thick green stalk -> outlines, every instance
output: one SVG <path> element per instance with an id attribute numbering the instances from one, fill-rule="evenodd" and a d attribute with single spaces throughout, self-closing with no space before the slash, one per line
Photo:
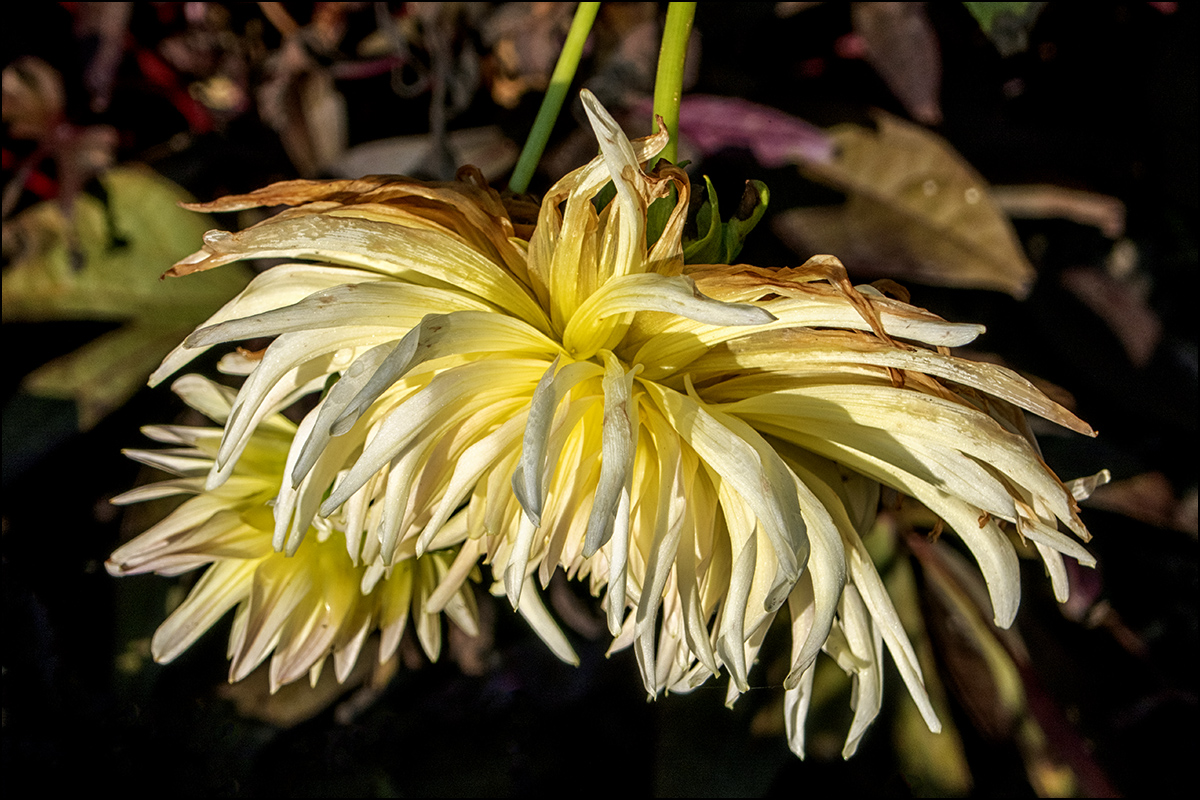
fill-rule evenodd
<path id="1" fill-rule="evenodd" d="M 668 7 L 656 76 L 653 112 L 655 117 L 662 117 L 670 133 L 670 141 L 660 155 L 673 163 L 677 160 L 678 129 L 684 67 L 688 42 L 694 19 L 696 2 L 671 2 Z M 652 118 L 652 131 L 657 129 L 656 119 Z"/>
<path id="2" fill-rule="evenodd" d="M 584 2 L 579 4 L 566 40 L 532 129 L 521 153 L 509 183 L 509 189 L 518 194 L 526 191 L 545 148 L 578 66 L 587 37 L 599 10 L 600 2 Z"/>

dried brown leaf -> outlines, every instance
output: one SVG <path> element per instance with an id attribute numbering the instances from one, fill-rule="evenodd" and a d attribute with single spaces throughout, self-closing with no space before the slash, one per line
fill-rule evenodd
<path id="1" fill-rule="evenodd" d="M 302 176 L 314 177 L 339 159 L 347 147 L 347 113 L 345 99 L 337 89 L 327 70 L 320 68 L 309 54 L 297 36 L 287 40 L 272 58 L 269 68 L 271 76 L 258 90 L 260 112 L 265 122 L 278 132 L 290 159 Z"/>
<path id="2" fill-rule="evenodd" d="M 1097 193 L 1044 184 L 1032 185 L 997 186 L 992 188 L 992 196 L 997 205 L 1009 216 L 1015 218 L 1060 218 L 1098 228 L 1107 238 L 1116 239 L 1124 234 L 1126 213 L 1124 204 L 1117 198 Z"/>
<path id="3" fill-rule="evenodd" d="M 940 49 L 936 35 L 926 13 L 924 3 L 908 2 L 856 2 L 851 5 L 854 30 L 866 43 L 865 57 L 915 120 L 934 126 L 942 121 L 940 95 L 942 72 Z"/>
<path id="4" fill-rule="evenodd" d="M 27 56 L 15 60 L 3 70 L 2 82 L 3 90 L 3 120 L 8 126 L 9 135 L 15 138 L 39 140 L 49 135 L 63 113 L 65 98 L 60 75 L 54 68 L 39 58 Z"/>
<path id="5" fill-rule="evenodd" d="M 84 72 L 84 79 L 91 97 L 91 109 L 95 112 L 102 112 L 108 108 L 117 71 L 123 57 L 133 6 L 133 2 L 80 2 L 76 11 L 76 34 L 81 37 L 95 37 L 96 42 L 90 62 Z"/>
<path id="6" fill-rule="evenodd" d="M 368 142 L 351 148 L 329 169 L 332 174 L 348 178 L 364 175 L 392 174 L 397 175 L 413 175 L 421 171 L 428 160 L 433 139 L 427 134 L 413 136 L 395 137 Z M 497 125 L 449 132 L 446 136 L 448 148 L 456 164 L 468 164 L 478 167 L 489 182 L 499 180 L 514 164 L 518 155 L 518 147 Z"/>
<path id="7" fill-rule="evenodd" d="M 602 5 L 599 19 L 594 30 L 596 52 L 593 60 L 596 66 L 587 86 L 608 106 L 627 106 L 653 92 L 661 38 L 661 27 L 657 5 L 645 3 L 607 3 Z M 685 60 L 684 90 L 691 86 L 690 74 L 698 60 L 698 34 L 693 30 Z M 643 130 L 649 119 L 635 127 L 635 131 Z"/>
<path id="8" fill-rule="evenodd" d="M 485 45 L 492 49 L 488 63 L 492 96 L 496 103 L 506 108 L 514 108 L 527 91 L 544 91 L 547 87 L 572 18 L 572 4 L 519 2 L 503 4 L 481 24 L 480 33 Z"/>
<path id="9" fill-rule="evenodd" d="M 1088 506 L 1115 512 L 1157 527 L 1178 530 L 1197 536 L 1196 496 L 1194 491 L 1183 498 L 1178 497 L 1171 483 L 1163 473 L 1155 471 L 1137 475 L 1099 487 L 1084 504 Z"/>
<path id="10" fill-rule="evenodd" d="M 1008 220 L 991 199 L 987 183 L 947 142 L 929 131 L 890 115 L 880 114 L 876 131 L 850 123 L 829 130 L 838 150 L 835 157 L 827 163 L 809 162 L 800 167 L 806 175 L 848 194 L 847 202 L 841 207 L 793 209 L 776 217 L 775 232 L 802 255 L 824 252 L 836 253 L 855 275 L 892 277 L 936 285 L 1001 290 L 1021 299 L 1027 295 L 1035 275 Z"/>
<path id="11" fill-rule="evenodd" d="M 1104 321 L 1120 342 L 1130 361 L 1136 367 L 1143 367 L 1150 362 L 1163 334 L 1162 323 L 1147 301 L 1144 289 L 1133 281 L 1118 280 L 1100 268 L 1079 267 L 1065 270 L 1061 277 L 1062 285 Z"/>

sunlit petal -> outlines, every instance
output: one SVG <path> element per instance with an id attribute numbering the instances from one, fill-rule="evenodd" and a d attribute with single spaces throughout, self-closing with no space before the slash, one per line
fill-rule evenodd
<path id="1" fill-rule="evenodd" d="M 554 654 L 572 664 L 580 659 L 540 595 L 558 572 L 586 584 L 603 608 L 614 651 L 632 648 L 648 696 L 688 691 L 725 672 L 728 705 L 751 687 L 763 644 L 786 603 L 792 642 L 783 705 L 789 747 L 800 756 L 822 651 L 850 676 L 853 717 L 842 754 L 851 756 L 882 707 L 886 650 L 930 730 L 941 728 L 916 655 L 884 578 L 872 536 L 887 536 L 897 559 L 922 547 L 923 537 L 888 534 L 875 520 L 895 493 L 954 534 L 982 572 L 996 625 L 1011 625 L 1021 597 L 1016 541 L 1032 542 L 1062 602 L 1070 590 L 1066 557 L 1093 566 L 1076 504 L 1109 478 L 1106 472 L 1064 484 L 1046 465 L 1023 414 L 1028 412 L 1087 436 L 1093 429 L 1012 371 L 950 354 L 984 333 L 981 325 L 952 322 L 850 280 L 837 258 L 820 254 L 794 269 L 683 263 L 682 232 L 692 189 L 682 169 L 649 161 L 667 144 L 667 130 L 632 142 L 586 90 L 582 101 L 601 154 L 550 187 L 530 232 L 531 201 L 501 196 L 470 169 L 448 184 L 378 176 L 352 181 L 289 181 L 195 207 L 223 211 L 283 205 L 287 209 L 239 233 L 215 231 L 169 274 L 182 275 L 244 259 L 281 258 L 315 262 L 271 267 L 170 354 L 152 378 L 157 383 L 208 347 L 270 337 L 265 349 L 227 354 L 221 368 L 246 378 L 237 392 L 189 375 L 172 388 L 224 428 L 153 425 L 145 433 L 168 448 L 127 453 L 177 478 L 118 496 L 120 504 L 189 494 L 173 514 L 114 552 L 106 567 L 115 575 L 208 569 L 153 640 L 156 659 L 174 659 L 231 608 L 230 679 L 240 680 L 266 660 L 271 689 L 306 676 L 314 682 L 331 654 L 337 679 L 347 678 L 368 636 L 379 631 L 381 659 L 393 657 L 408 629 L 430 659 L 444 649 L 443 615 L 469 635 L 479 631 L 472 581 L 490 573 L 490 593 L 515 608 Z M 658 240 L 647 243 L 648 209 L 657 199 L 678 197 Z"/>

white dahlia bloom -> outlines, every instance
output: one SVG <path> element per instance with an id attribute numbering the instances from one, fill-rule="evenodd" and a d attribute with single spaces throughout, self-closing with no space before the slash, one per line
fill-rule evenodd
<path id="1" fill-rule="evenodd" d="M 169 356 L 154 378 L 159 381 L 211 345 L 274 336 L 238 393 L 205 484 L 214 493 L 235 478 L 276 405 L 306 387 L 332 385 L 295 432 L 273 508 L 274 559 L 299 558 L 315 531 L 337 530 L 348 563 L 387 572 L 416 554 L 418 565 L 463 532 L 461 549 L 438 586 L 436 601 L 453 596 L 477 561 L 491 563 L 496 585 L 562 659 L 575 660 L 570 645 L 538 598 L 555 569 L 587 581 L 604 602 L 616 646 L 634 646 L 648 693 L 687 690 L 726 670 L 732 698 L 748 687 L 748 675 L 770 623 L 786 604 L 791 620 L 794 665 L 786 683 L 791 745 L 800 753 L 814 660 L 823 649 L 856 678 L 848 755 L 880 707 L 883 651 L 887 649 L 931 729 L 938 728 L 914 652 L 861 538 L 884 485 L 917 499 L 942 518 L 975 558 L 988 584 L 997 625 L 1011 624 L 1019 601 L 1018 561 L 1005 524 L 1038 548 L 1060 600 L 1068 593 L 1063 555 L 1091 564 L 1072 492 L 1045 466 L 1023 416 L 1025 410 L 1090 436 L 1090 428 L 1012 371 L 955 357 L 947 349 L 976 339 L 982 326 L 952 323 L 865 286 L 853 287 L 837 259 L 821 255 L 794 269 L 684 264 L 681 240 L 689 189 L 686 175 L 669 165 L 646 171 L 668 133 L 631 141 L 586 91 L 583 101 L 600 143 L 601 155 L 552 186 L 531 230 L 507 202 L 469 173 L 452 185 L 393 178 L 287 182 L 197 207 L 213 212 L 285 204 L 285 211 L 240 233 L 211 232 L 202 249 L 172 270 L 179 275 L 253 257 L 294 261 L 269 269 Z M 659 239 L 647 245 L 647 207 L 674 187 L 680 199 Z M 610 180 L 617 192 L 602 210 L 594 200 Z"/>

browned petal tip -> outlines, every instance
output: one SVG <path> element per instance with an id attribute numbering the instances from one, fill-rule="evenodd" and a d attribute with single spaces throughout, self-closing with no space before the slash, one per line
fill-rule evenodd
<path id="1" fill-rule="evenodd" d="M 203 249 L 177 262 L 160 276 L 160 281 L 169 277 L 180 277 L 197 272 L 204 271 L 220 265 L 213 257 L 213 254 Z"/>
<path id="2" fill-rule="evenodd" d="M 1069 429 L 1092 438 L 1098 437 L 1098 433 L 1087 423 L 1065 408 L 1054 403 L 1053 413 L 1049 412 L 1039 414 L 1047 419 Z"/>

